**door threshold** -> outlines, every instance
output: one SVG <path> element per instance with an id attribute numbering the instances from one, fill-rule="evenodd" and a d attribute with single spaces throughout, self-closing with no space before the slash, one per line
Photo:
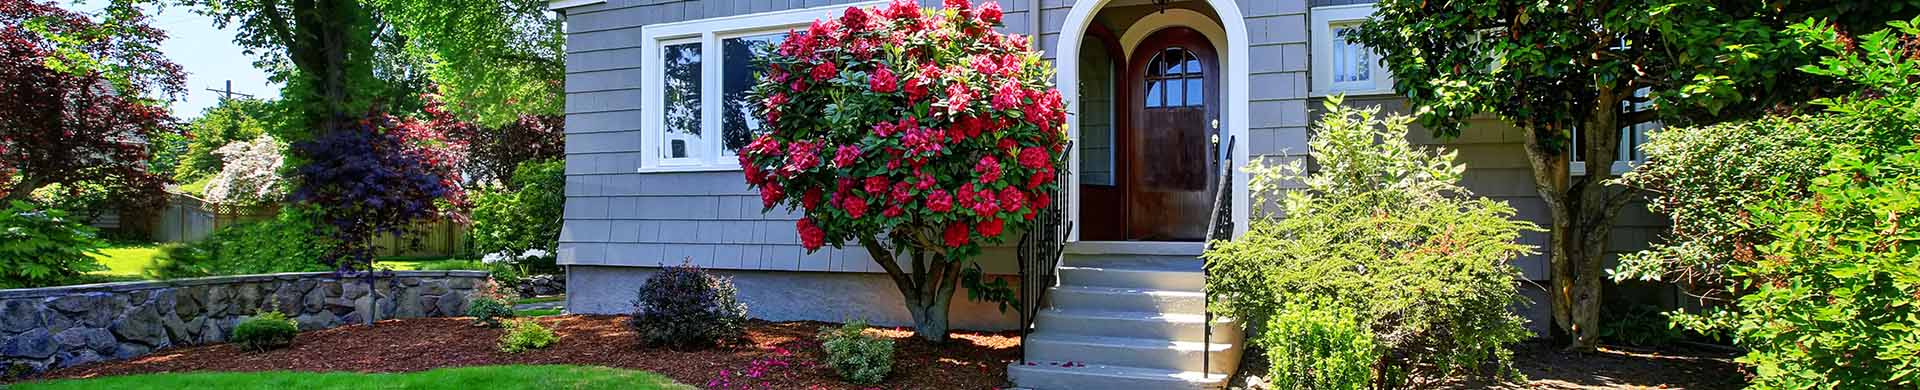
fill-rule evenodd
<path id="1" fill-rule="evenodd" d="M 1188 242 L 1184 241 L 1076 241 L 1068 243 L 1065 247 L 1065 253 L 1074 254 L 1111 254 L 1194 256 L 1200 255 L 1204 250 L 1206 243 L 1195 241 Z"/>

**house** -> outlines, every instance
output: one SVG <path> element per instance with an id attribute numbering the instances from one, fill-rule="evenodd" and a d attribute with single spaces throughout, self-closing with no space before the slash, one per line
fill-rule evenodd
<path id="1" fill-rule="evenodd" d="M 1378 104 L 1397 111 L 1404 103 L 1391 94 L 1392 79 L 1368 50 L 1344 39 L 1347 30 L 1369 16 L 1373 7 L 1362 0 L 1004 0 L 1006 33 L 1031 34 L 1058 71 L 1059 87 L 1069 100 L 1072 171 L 1065 208 L 1074 227 L 1048 304 L 1023 348 L 1032 361 L 1071 360 L 1094 366 L 1069 370 L 1046 364 L 1011 366 L 1017 384 L 1035 388 L 1155 388 L 1216 387 L 1233 368 L 1240 352 L 1238 326 L 1220 321 L 1207 336 L 1198 255 L 1213 209 L 1210 185 L 1230 178 L 1228 218 L 1242 231 L 1251 218 L 1246 173 L 1218 178 L 1222 161 L 1305 159 L 1310 121 L 1324 96 L 1346 94 L 1350 104 Z M 758 123 L 735 108 L 752 81 L 751 47 L 779 41 L 788 30 L 851 7 L 882 5 L 882 1 L 822 0 L 555 0 L 549 5 L 567 19 L 567 203 L 558 261 L 568 268 L 568 310 L 580 313 L 628 314 L 637 287 L 660 266 L 689 261 L 733 278 L 754 317 L 772 320 L 868 320 L 885 326 L 911 323 L 896 289 L 863 249 L 803 251 L 795 230 L 796 216 L 780 210 L 762 214 L 760 198 L 746 185 L 732 153 Z M 1469 189 L 1515 204 L 1523 218 L 1545 223 L 1545 207 L 1533 191 L 1517 133 L 1489 119 L 1444 142 L 1461 151 Z M 954 328 L 1000 330 L 1020 327 L 1018 315 L 959 297 L 952 310 Z M 1629 208 L 1615 237 L 1618 251 L 1638 250 L 1661 221 L 1638 208 Z M 980 259 L 987 274 L 1016 276 L 1014 248 L 991 248 Z M 1548 274 L 1544 255 L 1519 259 L 1525 278 L 1543 283 Z M 1544 303 L 1517 309 L 1542 333 L 1550 315 Z M 1547 302 L 1543 289 L 1523 288 L 1535 302 Z M 672 90 L 675 121 L 668 123 L 667 90 Z M 1645 126 L 1624 131 L 1632 141 L 1642 140 Z M 1419 130 L 1411 138 L 1439 144 Z M 1536 246 L 1546 239 L 1537 233 L 1526 238 Z"/>

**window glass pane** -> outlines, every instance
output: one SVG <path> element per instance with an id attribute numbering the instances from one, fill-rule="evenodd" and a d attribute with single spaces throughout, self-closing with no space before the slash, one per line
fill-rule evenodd
<path id="1" fill-rule="evenodd" d="M 1171 79 L 1166 82 L 1167 86 L 1166 92 L 1165 105 L 1169 107 L 1177 107 L 1189 104 L 1182 101 L 1185 95 L 1183 86 L 1185 86 L 1181 79 Z"/>
<path id="2" fill-rule="evenodd" d="M 1196 106 L 1201 106 L 1205 105 L 1204 98 L 1204 78 L 1190 78 L 1185 80 L 1186 86 L 1185 90 L 1186 94 L 1185 104 Z"/>
<path id="3" fill-rule="evenodd" d="M 690 158 L 699 156 L 701 117 L 700 107 L 701 79 L 701 45 L 697 42 L 664 45 L 662 56 L 662 64 L 664 75 L 664 139 L 667 145 L 662 150 L 664 158 Z"/>
<path id="4" fill-rule="evenodd" d="M 1334 35 L 1332 44 L 1333 54 L 1331 62 L 1333 66 L 1333 82 L 1357 82 L 1371 80 L 1371 71 L 1372 56 L 1369 50 L 1357 42 L 1352 41 L 1351 37 L 1357 30 L 1357 26 L 1333 26 Z"/>
<path id="5" fill-rule="evenodd" d="M 1148 88 L 1145 94 L 1145 106 L 1150 108 L 1155 107 L 1161 107 L 1161 103 L 1162 85 L 1165 83 L 1161 81 L 1148 81 Z"/>
<path id="6" fill-rule="evenodd" d="M 756 60 L 771 52 L 787 37 L 785 32 L 769 34 L 731 38 L 721 40 L 722 56 L 722 135 L 724 151 L 730 154 L 749 143 L 753 135 L 761 130 L 762 125 L 748 96 L 753 86 L 760 80 L 765 67 L 756 65 Z"/>
<path id="7" fill-rule="evenodd" d="M 1185 67 L 1188 74 L 1201 74 L 1203 73 L 1200 62 L 1198 60 L 1190 51 L 1186 53 Z"/>
<path id="8" fill-rule="evenodd" d="M 1169 76 L 1176 76 L 1186 71 L 1183 65 L 1184 52 L 1178 48 L 1169 48 L 1156 60 L 1159 62 L 1163 62 L 1167 68 L 1166 74 Z"/>

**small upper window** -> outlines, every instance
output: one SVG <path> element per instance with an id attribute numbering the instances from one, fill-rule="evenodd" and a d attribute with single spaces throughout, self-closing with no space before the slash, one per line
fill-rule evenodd
<path id="1" fill-rule="evenodd" d="M 1355 40 L 1361 26 L 1374 12 L 1371 4 L 1314 7 L 1311 12 L 1311 60 L 1312 94 L 1321 96 L 1336 94 L 1383 94 L 1392 92 L 1392 80 L 1376 52 Z"/>
<path id="2" fill-rule="evenodd" d="M 1143 81 L 1147 87 L 1143 106 L 1151 108 L 1204 106 L 1204 84 L 1205 74 L 1200 60 L 1192 52 L 1180 47 L 1171 47 L 1155 55 L 1147 64 L 1147 74 Z"/>
<path id="3" fill-rule="evenodd" d="M 1632 169 L 1632 166 L 1645 161 L 1647 157 L 1641 147 L 1648 141 L 1649 134 L 1659 131 L 1664 125 L 1662 121 L 1656 119 L 1622 126 L 1619 130 L 1619 148 L 1611 168 L 1613 174 L 1618 175 Z M 1585 165 L 1582 161 L 1582 132 L 1577 127 L 1572 133 L 1573 149 L 1570 163 L 1571 175 L 1586 175 Z M 1622 101 L 1621 113 L 1632 113 L 1643 112 L 1654 108 L 1652 103 L 1647 101 Z M 1643 88 L 1636 91 L 1634 97 L 1642 99 L 1647 98 L 1651 90 Z"/>

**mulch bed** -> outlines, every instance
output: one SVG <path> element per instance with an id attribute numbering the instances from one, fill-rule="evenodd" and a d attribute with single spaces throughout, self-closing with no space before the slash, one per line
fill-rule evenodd
<path id="1" fill-rule="evenodd" d="M 561 336 L 557 344 L 545 349 L 515 354 L 499 353 L 495 344 L 503 330 L 472 327 L 469 320 L 453 318 L 389 320 L 370 327 L 358 325 L 302 333 L 293 347 L 260 353 L 245 352 L 229 344 L 170 349 L 131 360 L 85 365 L 49 372 L 42 378 L 77 378 L 159 372 L 292 370 L 297 371 L 409 372 L 445 367 L 512 364 L 567 364 L 615 367 L 657 372 L 683 383 L 711 389 L 991 389 L 1006 386 L 1005 365 L 1018 357 L 1018 334 L 955 332 L 949 342 L 940 346 L 912 337 L 911 329 L 875 329 L 870 331 L 896 340 L 896 362 L 887 381 L 872 387 L 842 382 L 829 367 L 818 364 L 822 353 L 814 336 L 825 323 L 813 322 L 774 323 L 755 321 L 748 326 L 748 344 L 731 348 L 684 352 L 638 346 L 636 335 L 624 323 L 625 317 L 568 315 L 537 319 Z"/>

